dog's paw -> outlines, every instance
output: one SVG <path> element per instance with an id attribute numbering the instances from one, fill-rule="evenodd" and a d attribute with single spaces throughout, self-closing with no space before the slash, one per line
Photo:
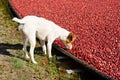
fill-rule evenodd
<path id="1" fill-rule="evenodd" d="M 35 61 L 31 61 L 35 64 L 37 64 L 37 62 Z"/>
<path id="2" fill-rule="evenodd" d="M 44 55 L 47 55 L 47 52 L 44 52 Z"/>
<path id="3" fill-rule="evenodd" d="M 25 58 L 27 59 L 31 58 L 27 55 L 25 55 Z"/>
<path id="4" fill-rule="evenodd" d="M 42 56 L 46 56 L 47 54 L 46 53 L 42 53 Z"/>
<path id="5" fill-rule="evenodd" d="M 52 57 L 49 57 L 49 60 L 52 61 Z"/>

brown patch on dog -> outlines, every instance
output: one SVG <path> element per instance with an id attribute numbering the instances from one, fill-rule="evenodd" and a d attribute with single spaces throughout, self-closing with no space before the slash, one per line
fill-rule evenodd
<path id="1" fill-rule="evenodd" d="M 68 43 L 73 43 L 76 38 L 76 35 L 72 33 L 70 33 L 67 38 L 66 41 L 66 43 L 70 44 Z"/>

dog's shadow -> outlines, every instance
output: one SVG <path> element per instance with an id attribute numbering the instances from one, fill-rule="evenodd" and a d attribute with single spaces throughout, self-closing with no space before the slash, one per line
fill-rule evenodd
<path id="1" fill-rule="evenodd" d="M 20 56 L 16 56 L 15 54 L 11 54 L 8 50 L 8 49 L 13 50 L 22 50 L 23 45 L 21 44 L 14 44 L 4 43 L 0 43 L 0 55 L 4 55 L 8 56 L 21 58 L 24 59 L 24 58 Z M 36 55 L 37 54 L 42 53 L 42 48 L 40 47 L 36 47 L 35 50 Z M 27 47 L 27 51 L 29 51 L 30 47 L 28 45 Z M 23 51 L 23 53 L 24 53 L 24 52 Z"/>
<path id="2" fill-rule="evenodd" d="M 4 43 L 0 43 L 0 54 L 10 56 L 14 56 L 12 53 L 11 55 L 9 51 L 7 51 L 7 49 L 11 49 L 18 50 L 22 49 L 22 45 L 20 44 L 14 44 Z"/>

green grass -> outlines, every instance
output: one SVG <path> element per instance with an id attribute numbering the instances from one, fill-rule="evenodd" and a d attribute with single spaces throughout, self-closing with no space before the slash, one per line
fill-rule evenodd
<path id="1" fill-rule="evenodd" d="M 53 56 L 53 60 L 51 62 L 50 60 L 46 67 L 46 71 L 51 75 L 53 76 L 50 76 L 49 80 L 50 78 L 50 80 L 59 79 L 60 78 L 60 74 L 58 68 L 57 69 L 58 61 L 56 60 L 56 56 Z"/>
<path id="2" fill-rule="evenodd" d="M 12 57 L 11 60 L 13 63 L 14 68 L 16 69 L 20 69 L 24 68 L 26 64 L 25 61 L 22 60 L 22 59 L 14 57 Z"/>

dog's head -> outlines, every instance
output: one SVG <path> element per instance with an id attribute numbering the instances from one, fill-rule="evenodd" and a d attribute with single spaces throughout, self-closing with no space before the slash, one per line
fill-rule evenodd
<path id="1" fill-rule="evenodd" d="M 64 43 L 67 49 L 72 49 L 72 45 L 76 38 L 76 35 L 72 33 L 68 33 L 70 34 L 68 35 L 65 42 Z"/>

